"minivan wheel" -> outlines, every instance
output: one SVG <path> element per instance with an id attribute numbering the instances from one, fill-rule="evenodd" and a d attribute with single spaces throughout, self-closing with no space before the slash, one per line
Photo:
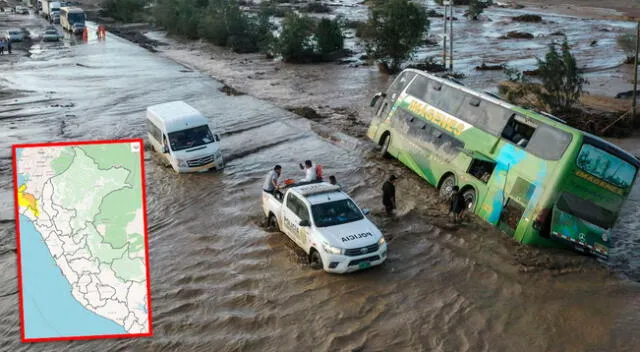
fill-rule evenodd
<path id="1" fill-rule="evenodd" d="M 384 135 L 381 145 L 380 156 L 387 158 L 389 157 L 388 149 L 390 144 L 390 133 L 389 135 L 388 133 Z"/>
<path id="2" fill-rule="evenodd" d="M 312 250 L 312 251 L 309 258 L 311 268 L 315 270 L 319 270 L 323 268 L 323 265 L 321 257 L 318 251 L 316 250 Z"/>

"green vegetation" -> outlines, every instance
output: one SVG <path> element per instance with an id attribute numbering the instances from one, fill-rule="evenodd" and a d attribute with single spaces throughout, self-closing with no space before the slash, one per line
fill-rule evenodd
<path id="1" fill-rule="evenodd" d="M 102 5 L 104 14 L 119 21 L 126 22 L 131 22 L 142 19 L 144 8 L 148 2 L 147 0 L 105 0 Z"/>
<path id="2" fill-rule="evenodd" d="M 465 14 L 466 17 L 472 20 L 478 20 L 478 16 L 481 15 L 485 8 L 489 7 L 492 3 L 492 0 L 482 1 L 484 0 L 470 0 L 469 2 L 469 6 Z"/>
<path id="3" fill-rule="evenodd" d="M 337 18 L 333 20 L 323 19 L 316 23 L 312 18 L 305 15 L 302 16 L 295 13 L 290 13 L 283 19 L 281 32 L 278 38 L 274 40 L 273 48 L 275 53 L 281 56 L 284 61 L 297 63 L 306 62 L 329 61 L 333 55 L 342 51 L 344 46 L 344 36 L 342 30 L 341 19 Z"/>
<path id="4" fill-rule="evenodd" d="M 228 46 L 234 51 L 240 53 L 256 52 L 269 49 L 269 43 L 272 39 L 271 33 L 273 26 L 269 21 L 268 7 L 264 7 L 262 12 L 257 15 L 251 15 L 242 11 L 235 0 L 198 0 L 194 1 L 178 0 L 159 0 L 154 10 L 155 22 L 172 34 L 182 35 L 190 39 L 202 38 L 220 46 Z"/>
<path id="5" fill-rule="evenodd" d="M 427 32 L 429 24 L 425 8 L 421 5 L 416 4 L 407 0 L 391 0 L 373 8 L 372 7 L 365 37 L 369 51 L 369 56 L 378 60 L 389 68 L 391 72 L 398 72 L 402 63 L 411 58 L 417 47 L 422 44 L 423 39 Z"/>
<path id="6" fill-rule="evenodd" d="M 544 60 L 538 59 L 538 64 L 539 76 L 542 82 L 544 90 L 539 97 L 551 108 L 552 112 L 556 112 L 569 111 L 572 107 L 579 99 L 583 91 L 583 85 L 588 83 L 584 77 L 582 71 L 578 68 L 575 58 L 571 53 L 566 37 L 561 46 L 561 52 L 559 53 L 554 42 L 550 44 L 549 49 Z"/>

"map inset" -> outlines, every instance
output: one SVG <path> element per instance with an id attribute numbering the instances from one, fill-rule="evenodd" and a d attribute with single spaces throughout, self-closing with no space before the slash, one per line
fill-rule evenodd
<path id="1" fill-rule="evenodd" d="M 96 337 L 150 336 L 151 332 L 147 261 L 145 209 L 143 195 L 142 140 L 121 142 L 85 143 L 28 146 L 15 146 L 17 217 L 21 292 L 22 332 L 24 341 L 36 341 Z"/>

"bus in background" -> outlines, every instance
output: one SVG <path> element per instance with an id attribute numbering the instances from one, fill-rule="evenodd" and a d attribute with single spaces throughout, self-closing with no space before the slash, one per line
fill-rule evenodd
<path id="1" fill-rule="evenodd" d="M 60 10 L 60 23 L 63 29 L 76 34 L 82 34 L 85 27 L 85 16 L 84 12 L 81 8 L 75 7 L 62 7 Z"/>
<path id="2" fill-rule="evenodd" d="M 635 181 L 640 160 L 609 142 L 569 126 L 555 116 L 522 108 L 506 102 L 488 93 L 482 93 L 466 88 L 462 84 L 417 70 L 407 69 L 398 76 L 385 93 L 377 93 L 370 105 L 378 109 L 367 131 L 367 137 L 380 146 L 382 155 L 392 155 L 438 189 L 441 197 L 448 198 L 454 185 L 458 185 L 471 212 L 525 244 L 556 247 L 565 246 L 606 259 L 611 245 L 610 232 Z"/>

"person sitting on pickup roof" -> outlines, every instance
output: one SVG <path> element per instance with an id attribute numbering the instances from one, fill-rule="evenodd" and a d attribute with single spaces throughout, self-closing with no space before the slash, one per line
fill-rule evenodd
<path id="1" fill-rule="evenodd" d="M 336 185 L 341 189 L 339 190 L 343 190 L 343 185 L 337 181 L 336 177 L 334 175 L 330 175 L 329 178 L 329 183 L 332 185 Z"/>
<path id="2" fill-rule="evenodd" d="M 306 160 L 303 167 L 302 163 L 301 165 L 300 163 L 299 165 L 301 169 L 305 170 L 305 178 L 304 178 L 299 182 L 312 182 L 317 180 L 317 174 L 316 167 L 314 167 L 311 161 L 312 160 Z"/>
<path id="3" fill-rule="evenodd" d="M 279 198 L 279 190 L 278 179 L 281 173 L 281 169 L 282 169 L 280 165 L 276 165 L 273 170 L 272 170 L 266 175 L 265 180 L 263 186 L 263 191 L 273 195 L 277 198 Z"/>

